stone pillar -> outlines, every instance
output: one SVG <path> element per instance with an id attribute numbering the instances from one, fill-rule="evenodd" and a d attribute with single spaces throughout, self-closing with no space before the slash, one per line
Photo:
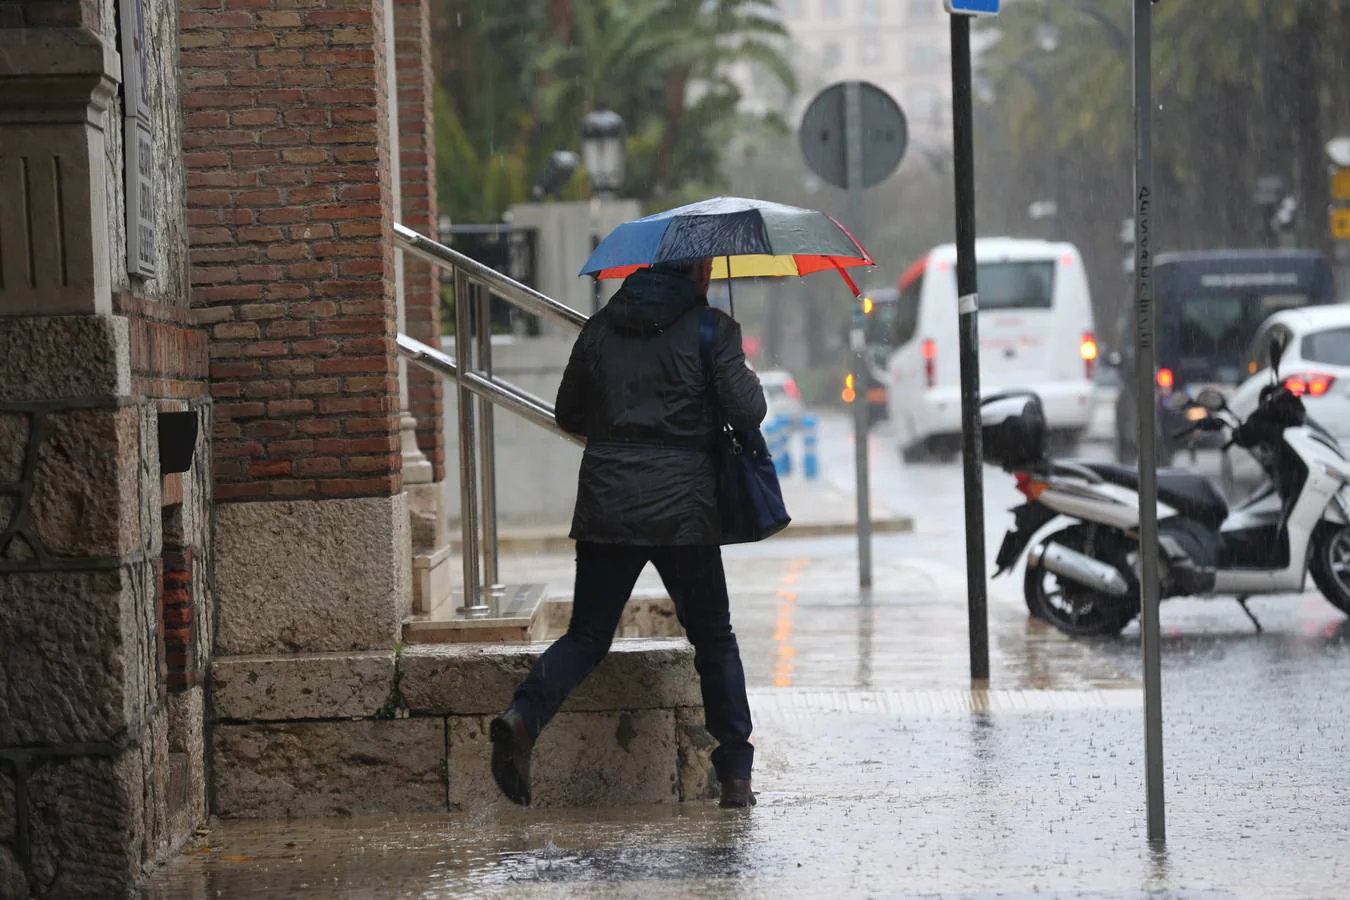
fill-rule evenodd
<path id="1" fill-rule="evenodd" d="M 164 507 L 200 524 L 206 498 L 160 468 L 159 413 L 178 410 L 195 422 L 207 421 L 205 344 L 187 319 L 177 75 L 172 59 L 178 6 L 169 0 L 146 0 L 142 6 L 148 101 L 141 113 L 150 141 L 144 184 L 127 185 L 118 30 L 111 5 L 65 0 L 11 0 L 0 5 L 0 897 L 100 897 L 127 896 L 146 865 L 178 847 L 205 818 L 201 688 L 195 685 L 210 638 L 194 639 L 173 690 L 167 682 L 160 583 Z M 138 225 L 153 265 L 148 278 L 127 272 L 126 206 L 129 188 L 149 202 Z M 200 528 L 186 533 L 201 586 L 209 582 L 210 550 Z M 187 583 L 177 602 L 180 618 L 203 615 L 204 592 Z M 208 462 L 205 440 L 183 442 L 197 472 Z"/>
<path id="2" fill-rule="evenodd" d="M 212 393 L 216 400 L 215 454 L 218 652 L 226 654 L 374 649 L 394 646 L 408 607 L 410 556 L 407 506 L 401 483 L 398 371 L 395 352 L 395 263 L 391 240 L 392 186 L 384 12 L 379 1 L 190 0 L 181 28 L 192 272 L 197 320 L 210 328 Z"/>

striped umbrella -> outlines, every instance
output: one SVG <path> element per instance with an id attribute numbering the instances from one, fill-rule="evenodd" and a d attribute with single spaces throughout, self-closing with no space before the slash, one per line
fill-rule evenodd
<path id="1" fill-rule="evenodd" d="M 719 196 L 619 225 L 594 251 L 579 274 L 604 279 L 622 278 L 653 263 L 713 258 L 713 279 L 801 276 L 828 270 L 837 271 L 856 296 L 861 293 L 846 269 L 875 264 L 863 246 L 834 218 L 817 211 L 754 199 Z"/>

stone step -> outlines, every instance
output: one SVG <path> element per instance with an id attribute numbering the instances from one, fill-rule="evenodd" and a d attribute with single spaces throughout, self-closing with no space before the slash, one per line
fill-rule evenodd
<path id="1" fill-rule="evenodd" d="M 476 618 L 457 612 L 461 597 L 458 592 L 429 615 L 411 617 L 404 622 L 404 641 L 408 644 L 425 644 L 483 642 L 522 642 L 554 640 L 564 633 L 570 619 L 572 600 L 570 593 L 549 594 L 546 585 L 531 584 L 508 587 L 510 600 L 499 607 L 500 615 Z M 615 636 L 629 638 L 683 637 L 684 632 L 676 617 L 673 603 L 663 590 L 635 591 L 625 609 Z"/>
<path id="2" fill-rule="evenodd" d="M 463 591 L 454 591 L 424 615 L 415 615 L 404 621 L 403 634 L 405 643 L 415 644 L 480 642 L 526 642 L 543 638 L 548 621 L 540 612 L 545 600 L 546 586 L 541 584 L 501 585 L 485 592 L 485 600 L 492 610 L 486 615 L 461 611 Z"/>

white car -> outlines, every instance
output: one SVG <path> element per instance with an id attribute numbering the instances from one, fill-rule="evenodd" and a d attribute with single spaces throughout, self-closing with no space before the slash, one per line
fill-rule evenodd
<path id="1" fill-rule="evenodd" d="M 797 420 L 802 416 L 804 409 L 800 391 L 793 376 L 789 372 L 782 370 L 767 370 L 756 372 L 765 395 L 768 407 L 766 422 L 778 418 Z"/>
<path id="2" fill-rule="evenodd" d="M 1333 435 L 1345 449 L 1350 450 L 1350 304 L 1306 307 L 1280 312 L 1267 319 L 1254 338 L 1247 362 L 1249 377 L 1229 399 L 1230 409 L 1244 419 L 1257 407 L 1261 388 L 1270 383 L 1269 352 L 1272 338 L 1285 346 L 1279 372 L 1284 385 L 1302 397 L 1309 416 Z"/>
<path id="3" fill-rule="evenodd" d="M 985 397 L 1005 389 L 1032 390 L 1041 398 L 1051 436 L 1062 453 L 1079 440 L 1092 422 L 1098 352 L 1087 275 L 1080 252 L 1072 244 L 1007 238 L 977 240 L 978 293 L 981 389 Z M 910 268 L 900 280 L 892 350 L 887 363 L 889 416 L 900 450 L 906 459 L 951 458 L 959 452 L 962 425 L 959 378 L 958 313 L 960 305 L 955 274 L 956 254 L 954 244 L 938 247 Z"/>

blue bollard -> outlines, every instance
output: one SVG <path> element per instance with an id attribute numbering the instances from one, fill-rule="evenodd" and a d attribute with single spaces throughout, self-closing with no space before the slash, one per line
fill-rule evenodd
<path id="1" fill-rule="evenodd" d="M 788 443 L 789 433 L 783 419 L 775 418 L 764 426 L 764 435 L 767 447 L 773 460 L 777 474 L 781 477 L 791 474 L 791 457 Z"/>
<path id="2" fill-rule="evenodd" d="M 802 468 L 804 477 L 808 480 L 815 480 L 818 475 L 817 434 L 817 422 L 814 416 L 803 415 L 800 421 L 803 448 L 802 455 Z"/>

